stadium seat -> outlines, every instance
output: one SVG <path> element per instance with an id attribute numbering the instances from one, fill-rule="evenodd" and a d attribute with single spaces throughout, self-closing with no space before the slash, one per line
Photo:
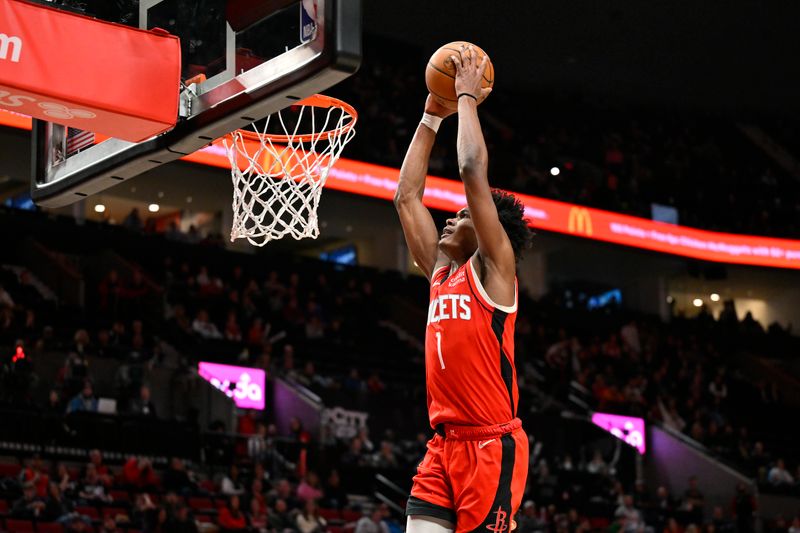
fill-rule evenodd
<path id="1" fill-rule="evenodd" d="M 7 531 L 15 533 L 35 533 L 34 523 L 30 520 L 26 520 L 6 519 L 5 523 L 5 527 Z"/>
<path id="2" fill-rule="evenodd" d="M 348 510 L 342 510 L 342 519 L 346 522 L 355 522 L 359 520 L 364 514 L 358 511 Z"/>
<path id="3" fill-rule="evenodd" d="M 206 523 L 212 523 L 212 517 L 208 515 L 197 514 L 199 515 L 195 515 L 195 519 L 197 522 Z"/>
<path id="4" fill-rule="evenodd" d="M 40 523 L 42 522 L 36 524 L 37 533 L 63 533 L 63 527 L 61 524 L 53 522 L 51 523 Z"/>
<path id="5" fill-rule="evenodd" d="M 16 478 L 21 470 L 21 466 L 19 464 L 7 463 L 0 463 L 0 478 L 5 477 L 9 477 Z"/>
<path id="6" fill-rule="evenodd" d="M 100 515 L 97 508 L 88 506 L 76 506 L 75 511 L 80 514 L 87 516 L 93 520 L 100 520 Z"/>
<path id="7" fill-rule="evenodd" d="M 605 517 L 590 517 L 589 520 L 590 525 L 593 530 L 605 530 L 610 524 L 610 520 Z"/>
<path id="8" fill-rule="evenodd" d="M 102 509 L 102 514 L 103 518 L 108 516 L 115 517 L 118 515 L 123 515 L 128 516 L 129 512 L 126 508 L 118 507 L 106 507 Z"/>
<path id="9" fill-rule="evenodd" d="M 213 501 L 209 498 L 199 497 L 192 497 L 188 499 L 188 505 L 191 509 L 204 511 L 211 510 L 215 510 L 216 508 Z"/>
<path id="10" fill-rule="evenodd" d="M 9 507 L 8 503 L 5 499 L 0 499 L 0 516 L 5 515 L 8 513 Z"/>
<path id="11" fill-rule="evenodd" d="M 336 509 L 319 508 L 319 512 L 320 516 L 324 518 L 327 522 L 343 520 L 340 511 Z"/>
<path id="12" fill-rule="evenodd" d="M 111 490 L 109 494 L 112 498 L 114 502 L 130 502 L 130 495 L 128 491 L 122 490 Z"/>

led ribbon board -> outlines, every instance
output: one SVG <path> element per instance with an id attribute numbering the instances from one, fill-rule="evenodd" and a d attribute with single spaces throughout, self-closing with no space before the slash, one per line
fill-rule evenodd
<path id="1" fill-rule="evenodd" d="M 200 362 L 198 366 L 199 375 L 234 401 L 237 407 L 242 408 L 262 410 L 265 408 L 265 381 L 266 375 L 264 371 L 260 369 L 227 365 L 205 362 Z"/>
<path id="2" fill-rule="evenodd" d="M 640 418 L 602 413 L 594 413 L 591 419 L 592 423 L 605 430 L 624 442 L 635 448 L 640 454 L 644 454 L 646 450 L 645 435 L 645 425 L 644 420 Z"/>
<path id="3" fill-rule="evenodd" d="M 714 232 L 649 220 L 637 217 L 521 194 L 516 194 L 525 205 L 525 213 L 533 228 L 659 252 L 708 261 L 769 267 L 800 269 L 800 241 L 767 237 Z M 397 187 L 399 170 L 393 168 L 341 158 L 331 170 L 327 179 L 326 187 L 344 192 L 387 200 L 392 200 Z M 455 213 L 467 204 L 462 182 L 455 180 L 428 176 L 423 201 L 428 207 Z M 181 160 L 228 169 L 230 165 L 222 142 L 218 140 Z M 0 125 L 26 129 L 31 129 L 30 118 L 0 110 Z M 97 143 L 104 138 L 97 135 Z"/>

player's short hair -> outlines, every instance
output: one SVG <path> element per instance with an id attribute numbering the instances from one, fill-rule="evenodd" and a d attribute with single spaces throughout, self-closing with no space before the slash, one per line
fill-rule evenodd
<path id="1" fill-rule="evenodd" d="M 497 210 L 499 219 L 511 243 L 515 256 L 517 262 L 522 259 L 524 251 L 531 247 L 534 234 L 530 229 L 524 214 L 524 206 L 520 200 L 512 194 L 498 189 L 492 189 L 492 197 Z"/>

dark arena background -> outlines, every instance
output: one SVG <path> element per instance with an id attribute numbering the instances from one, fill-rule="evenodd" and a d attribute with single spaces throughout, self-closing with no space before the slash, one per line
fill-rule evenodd
<path id="1" fill-rule="evenodd" d="M 497 75 L 492 94 L 478 109 L 488 149 L 490 185 L 519 194 L 536 237 L 518 268 L 519 292 L 515 363 L 520 392 L 519 413 L 531 443 L 528 482 L 515 520 L 517 533 L 800 533 L 800 261 L 800 64 L 797 60 L 800 5 L 794 2 L 483 1 L 326 0 L 327 9 L 361 8 L 359 33 L 339 32 L 361 42 L 359 69 L 323 91 L 358 110 L 357 133 L 331 171 L 319 205 L 319 238 L 278 240 L 261 247 L 229 239 L 234 219 L 230 165 L 214 146 L 93 190 L 58 205 L 35 191 L 44 123 L 23 114 L 10 86 L 28 82 L 2 74 L 34 44 L 15 40 L 14 18 L 0 18 L 0 532 L 205 532 L 400 533 L 413 474 L 433 433 L 427 416 L 424 341 L 430 286 L 408 252 L 392 200 L 402 159 L 424 110 L 426 61 L 439 46 L 454 39 L 475 42 L 490 55 Z M 225 68 L 225 34 L 252 32 L 234 43 L 236 58 L 283 53 L 307 39 L 297 5 L 282 1 L 168 0 L 157 24 L 180 38 L 183 92 L 198 73 L 211 79 Z M 429 162 L 426 201 L 439 228 L 465 204 L 456 155 L 457 117 L 444 120 Z M 150 0 L 0 0 L 0 15 L 24 5 L 139 27 Z M 253 35 L 248 16 L 278 6 L 291 11 L 276 31 Z M 65 147 L 70 156 L 94 149 L 95 132 L 68 128 Z M 133 104 L 159 100 L 147 86 L 131 78 Z M 63 106 L 47 116 L 65 126 L 73 109 Z M 200 125 L 219 105 L 172 130 Z M 80 59 L 89 68 L 102 68 L 89 53 Z M 90 98 L 98 99 L 106 84 L 99 78 Z M 50 90 L 67 83 L 53 77 Z"/>

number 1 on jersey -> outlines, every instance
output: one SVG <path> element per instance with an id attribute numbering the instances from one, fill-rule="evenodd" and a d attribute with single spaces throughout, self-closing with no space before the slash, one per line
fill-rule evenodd
<path id="1" fill-rule="evenodd" d="M 445 370 L 445 365 L 442 354 L 441 345 L 441 333 L 440 331 L 436 331 L 437 349 L 440 365 L 441 363 L 441 369 Z"/>

